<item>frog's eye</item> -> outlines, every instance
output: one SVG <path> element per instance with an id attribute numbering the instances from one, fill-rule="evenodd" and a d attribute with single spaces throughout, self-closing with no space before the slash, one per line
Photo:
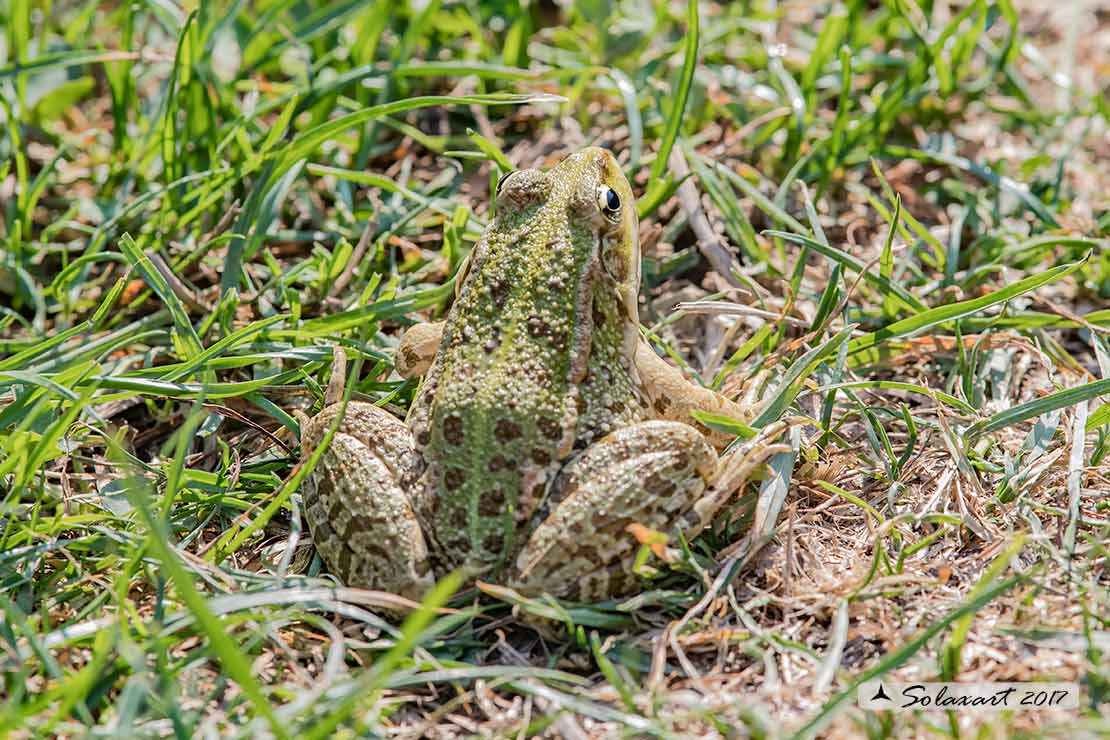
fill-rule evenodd
<path id="1" fill-rule="evenodd" d="M 495 190 L 495 197 L 501 193 L 502 188 L 505 183 L 515 172 L 511 170 L 502 175 L 498 181 Z"/>
<path id="2" fill-rule="evenodd" d="M 603 214 L 610 220 L 615 222 L 619 220 L 620 216 L 621 202 L 619 195 L 610 187 L 602 185 L 598 189 L 598 205 Z"/>

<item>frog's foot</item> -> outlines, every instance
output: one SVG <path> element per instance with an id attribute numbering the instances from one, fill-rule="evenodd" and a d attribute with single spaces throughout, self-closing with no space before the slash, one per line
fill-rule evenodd
<path id="1" fill-rule="evenodd" d="M 308 524 L 316 547 L 331 572 L 351 586 L 384 590 L 418 599 L 433 582 L 425 541 L 414 513 L 409 494 L 417 481 L 421 464 L 410 430 L 400 421 L 382 409 L 368 403 L 350 402 L 329 446 L 303 484 L 302 491 Z M 328 406 L 302 428 L 302 464 L 306 463 L 340 413 L 341 405 Z"/>
<path id="2" fill-rule="evenodd" d="M 763 464 L 775 455 L 791 451 L 791 445 L 776 442 L 795 421 L 779 421 L 761 428 L 755 437 L 723 454 L 720 466 L 712 485 L 703 497 L 687 512 L 682 526 L 684 534 L 689 538 L 695 536 L 711 523 L 722 506 L 735 495 Z"/>
<path id="3" fill-rule="evenodd" d="M 634 590 L 637 580 L 632 568 L 640 545 L 628 530 L 631 524 L 667 532 L 677 526 L 683 530 L 692 510 L 715 477 L 719 466 L 716 451 L 696 429 L 680 422 L 653 420 L 625 427 L 592 444 L 566 466 L 555 481 L 546 505 L 549 512 L 531 535 L 516 561 L 516 573 L 509 585 L 527 594 L 546 592 L 554 596 L 580 600 L 604 599 Z"/>

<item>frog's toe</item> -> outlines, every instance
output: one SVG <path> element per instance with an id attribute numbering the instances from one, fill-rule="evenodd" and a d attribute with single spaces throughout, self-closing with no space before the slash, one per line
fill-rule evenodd
<path id="1" fill-rule="evenodd" d="M 412 597 L 420 597 L 432 582 L 426 545 L 408 494 L 418 477 L 420 461 L 410 432 L 403 423 L 384 410 L 368 403 L 350 402 L 329 446 L 305 481 L 302 490 L 307 521 L 317 550 L 330 570 L 349 586 L 386 590 Z M 338 404 L 325 408 L 303 428 L 303 464 L 319 444 L 342 407 Z"/>
<path id="2" fill-rule="evenodd" d="M 632 524 L 667 532 L 681 523 L 716 475 L 718 460 L 715 450 L 696 429 L 680 422 L 653 420 L 623 428 L 591 445 L 566 466 L 555 482 L 547 504 L 548 512 L 533 532 L 517 560 L 513 586 L 525 593 L 547 592 L 554 596 L 582 600 L 602 599 L 634 591 L 637 579 L 632 570 L 639 544 L 628 528 Z"/>

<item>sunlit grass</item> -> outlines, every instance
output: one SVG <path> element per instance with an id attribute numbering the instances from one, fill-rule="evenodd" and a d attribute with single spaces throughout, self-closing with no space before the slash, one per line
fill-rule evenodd
<path id="1" fill-rule="evenodd" d="M 1045 679 L 1082 680 L 1087 703 L 1079 716 L 1042 718 L 1106 732 L 1110 453 L 1110 181 L 1092 143 L 1110 127 L 1107 89 L 1070 88 L 1062 109 L 1045 37 L 1024 38 L 1012 3 L 834 3 L 818 12 L 766 3 L 588 3 L 458 2 L 58 5 L 12 0 L 0 9 L 0 734 L 196 735 L 205 732 L 302 736 L 486 731 L 504 736 L 583 733 L 589 719 L 613 734 L 680 736 L 737 727 L 773 735 L 836 726 L 879 736 L 930 729 L 957 736 L 947 716 L 866 716 L 851 705 L 856 685 L 891 670 L 958 680 L 962 671 L 1011 681 L 1006 663 L 974 650 L 983 644 L 1012 661 L 1046 649 Z M 669 542 L 680 557 L 669 567 L 647 553 L 644 592 L 620 603 L 568 604 L 447 578 L 418 611 L 391 596 L 336 587 L 313 556 L 300 515 L 299 414 L 320 410 L 337 346 L 352 361 L 346 391 L 403 415 L 416 386 L 390 373 L 400 329 L 443 312 L 453 294 L 452 274 L 489 221 L 489 191 L 505 168 L 543 164 L 589 142 L 614 149 L 636 188 L 645 244 L 642 320 L 661 352 L 757 409 L 750 423 L 702 418 L 745 441 L 772 424 L 802 418 L 794 443 L 696 542 Z M 707 316 L 672 308 L 692 296 L 717 302 Z M 979 720 L 1004 735 L 1026 725 L 1008 715 Z M 738 323 L 720 318 L 722 301 L 740 307 Z M 727 702 L 709 695 L 738 676 Z"/>

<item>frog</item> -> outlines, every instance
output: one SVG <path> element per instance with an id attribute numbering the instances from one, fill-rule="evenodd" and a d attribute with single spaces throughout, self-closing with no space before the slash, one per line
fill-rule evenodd
<path id="1" fill-rule="evenodd" d="M 329 404 L 302 427 L 302 460 L 307 462 L 333 426 L 334 434 L 302 486 L 305 516 L 316 548 L 328 570 L 348 585 L 419 598 L 444 574 L 460 568 L 469 578 L 501 583 L 526 595 L 544 594 L 574 601 L 596 601 L 633 593 L 642 582 L 636 563 L 643 532 L 672 532 L 690 538 L 700 533 L 765 459 L 778 450 L 766 433 L 721 455 L 734 436 L 710 429 L 690 415 L 696 411 L 747 421 L 752 408 L 694 382 L 658 355 L 641 332 L 638 304 L 642 269 L 635 195 L 613 153 L 592 146 L 568 155 L 550 169 L 520 169 L 501 176 L 494 193 L 494 216 L 456 273 L 454 299 L 443 321 L 416 323 L 400 337 L 394 363 L 401 378 L 422 378 L 404 420 L 368 401 Z"/>

